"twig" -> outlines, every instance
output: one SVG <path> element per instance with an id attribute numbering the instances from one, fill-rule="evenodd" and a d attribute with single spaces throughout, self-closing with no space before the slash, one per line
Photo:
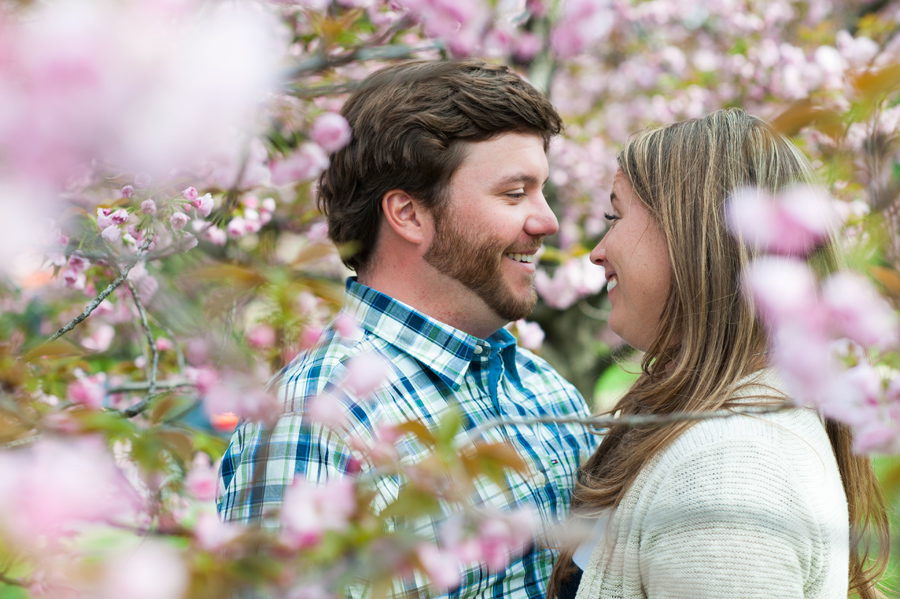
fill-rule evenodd
<path id="1" fill-rule="evenodd" d="M 615 425 L 638 426 L 686 421 L 698 421 L 725 418 L 740 415 L 754 416 L 774 413 L 797 407 L 794 403 L 785 401 L 771 406 L 749 407 L 743 410 L 719 410 L 711 412 L 675 412 L 670 414 L 650 415 L 581 417 L 574 416 L 566 417 L 548 417 L 494 419 L 483 423 L 470 430 L 468 436 L 470 442 L 477 440 L 485 430 L 506 425 L 529 425 L 545 423 L 550 424 L 579 424 L 594 429 L 593 434 L 603 434 L 603 430 Z"/>
<path id="2" fill-rule="evenodd" d="M 289 73 L 288 79 L 292 81 L 300 78 L 311 72 L 316 72 L 354 62 L 361 62 L 371 60 L 387 60 L 408 58 L 427 50 L 443 50 L 443 44 L 435 39 L 415 46 L 399 45 L 382 46 L 373 48 L 365 47 L 359 47 L 344 53 L 330 56 L 320 53 L 301 62 Z"/>
<path id="3" fill-rule="evenodd" d="M 149 390 L 150 386 L 150 381 L 136 381 L 123 383 L 115 387 L 107 389 L 107 393 L 110 394 L 134 391 L 142 391 Z M 192 387 L 197 386 L 193 381 L 176 379 L 174 380 L 157 381 L 155 385 L 155 390 L 172 389 L 182 387 Z"/>
<path id="4" fill-rule="evenodd" d="M 85 308 L 84 312 L 60 329 L 51 337 L 47 341 L 53 341 L 70 331 L 89 316 L 112 292 L 122 284 L 131 270 L 140 260 L 136 259 L 127 263 L 119 276 L 115 279 Z M 140 248 L 136 257 L 139 258 L 147 249 L 152 241 L 152 236 L 148 236 Z"/>
<path id="5" fill-rule="evenodd" d="M 8 577 L 5 573 L 0 574 L 0 582 L 11 586 L 26 587 L 31 586 L 32 582 L 27 579 L 17 579 Z"/>
<path id="6" fill-rule="evenodd" d="M 156 381 L 158 370 L 159 353 L 157 346 L 147 319 L 146 313 L 141 301 L 138 291 L 130 280 L 126 280 L 126 284 L 132 295 L 135 304 L 138 310 L 141 321 L 147 340 L 151 355 L 151 364 L 148 379 L 148 388 L 145 402 L 156 392 Z"/>
<path id="7" fill-rule="evenodd" d="M 138 403 L 120 412 L 125 416 L 130 418 L 138 415 L 145 411 L 149 406 L 153 399 L 168 394 L 165 392 L 163 393 L 158 393 L 155 395 L 148 395 Z"/>
<path id="8" fill-rule="evenodd" d="M 0 445 L 0 449 L 9 449 L 24 445 L 27 445 L 38 442 L 44 438 L 44 434 L 39 434 L 32 436 L 13 440 L 6 443 Z"/>

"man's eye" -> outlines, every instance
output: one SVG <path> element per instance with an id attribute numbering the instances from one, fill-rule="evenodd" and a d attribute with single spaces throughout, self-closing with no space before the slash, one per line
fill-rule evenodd
<path id="1" fill-rule="evenodd" d="M 608 213 L 604 213 L 604 216 L 606 220 L 611 222 L 614 221 L 619 220 L 621 217 Z"/>
<path id="2" fill-rule="evenodd" d="M 528 196 L 527 195 L 524 191 L 513 191 L 515 192 L 510 192 L 506 194 L 509 197 L 516 199 L 522 199 Z"/>

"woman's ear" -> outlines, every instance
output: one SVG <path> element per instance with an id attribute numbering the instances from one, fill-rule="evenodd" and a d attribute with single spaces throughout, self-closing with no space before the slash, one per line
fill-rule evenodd
<path id="1" fill-rule="evenodd" d="M 432 220 L 430 212 L 425 209 L 420 202 L 404 191 L 397 189 L 386 192 L 382 199 L 382 209 L 388 226 L 399 236 L 411 243 L 419 245 L 426 242 L 432 238 Z"/>

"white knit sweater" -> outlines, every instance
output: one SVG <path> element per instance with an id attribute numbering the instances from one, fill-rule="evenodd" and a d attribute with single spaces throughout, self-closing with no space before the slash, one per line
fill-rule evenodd
<path id="1" fill-rule="evenodd" d="M 848 508 L 836 462 L 819 414 L 809 409 L 796 409 L 762 416 L 741 416 L 698 422 L 646 465 L 611 516 L 605 537 L 594 549 L 578 590 L 577 599 L 683 598 L 846 599 L 848 586 L 849 539 Z M 765 370 L 755 381 L 781 388 L 774 374 Z"/>

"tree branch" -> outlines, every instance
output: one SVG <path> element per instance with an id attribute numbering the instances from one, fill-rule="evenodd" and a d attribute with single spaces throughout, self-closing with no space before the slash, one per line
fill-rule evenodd
<path id="1" fill-rule="evenodd" d="M 545 423 L 556 424 L 580 424 L 593 429 L 591 434 L 604 434 L 605 430 L 612 426 L 621 425 L 634 427 L 652 424 L 661 424 L 686 421 L 698 421 L 727 418 L 739 415 L 746 415 L 755 416 L 774 413 L 797 407 L 788 400 L 768 406 L 754 406 L 739 410 L 724 409 L 711 412 L 676 412 L 669 414 L 655 415 L 609 416 L 598 416 L 585 418 L 576 416 L 564 417 L 547 417 L 495 419 L 485 422 L 469 431 L 469 441 L 473 442 L 479 439 L 482 433 L 490 429 L 506 425 L 529 425 Z"/>
<path id="2" fill-rule="evenodd" d="M 359 47 L 344 53 L 331 56 L 319 53 L 299 63 L 288 75 L 288 79 L 292 81 L 300 78 L 308 74 L 358 61 L 379 60 L 390 60 L 408 58 L 412 57 L 421 52 L 429 50 L 440 50 L 444 49 L 443 43 L 437 40 L 431 40 L 415 46 L 399 45 L 380 46 L 374 48 L 364 47 Z"/>
<path id="3" fill-rule="evenodd" d="M 150 386 L 150 381 L 138 381 L 134 382 L 127 382 L 107 390 L 107 394 L 119 393 L 133 391 L 142 391 L 149 390 Z M 172 389 L 182 387 L 196 387 L 195 383 L 188 380 L 180 380 L 176 379 L 174 380 L 157 381 L 155 385 L 155 390 L 168 389 Z"/>
<path id="4" fill-rule="evenodd" d="M 119 276 L 115 279 L 85 308 L 84 312 L 60 329 L 51 337 L 47 341 L 53 341 L 70 331 L 89 316 L 115 289 L 119 287 L 126 278 L 128 274 L 140 259 L 137 259 L 127 264 Z M 144 254 L 152 241 L 153 237 L 149 235 L 140 248 L 136 257 L 137 258 Z"/>
<path id="5" fill-rule="evenodd" d="M 150 367 L 147 394 L 144 401 L 147 401 L 156 392 L 156 381 L 158 370 L 159 353 L 150 327 L 147 318 L 145 310 L 140 299 L 138 291 L 130 280 L 125 280 L 126 284 L 131 294 L 138 311 L 151 354 L 151 363 Z"/>

